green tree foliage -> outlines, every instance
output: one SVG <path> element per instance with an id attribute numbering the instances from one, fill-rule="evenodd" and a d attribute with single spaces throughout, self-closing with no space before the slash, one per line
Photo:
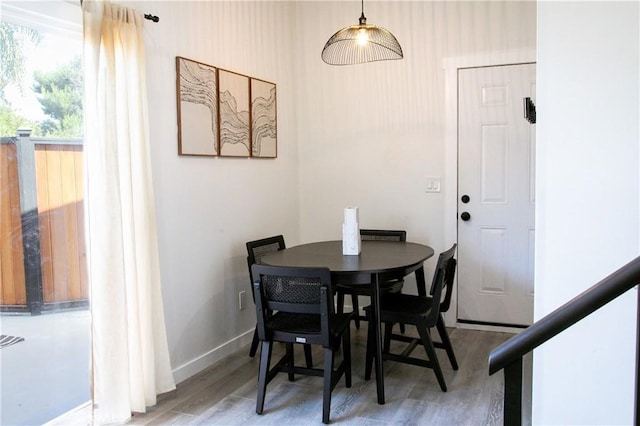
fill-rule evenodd
<path id="1" fill-rule="evenodd" d="M 26 41 L 32 41 L 35 45 L 39 43 L 41 38 L 38 32 L 31 28 L 15 25 L 5 22 L 0 22 L 0 99 L 4 104 L 8 103 L 4 97 L 4 88 L 10 84 L 17 84 L 20 88 L 25 70 L 25 63 L 24 46 Z"/>
<path id="2" fill-rule="evenodd" d="M 10 104 L 5 95 L 5 88 L 10 85 L 15 85 L 24 91 L 22 83 L 25 72 L 25 68 L 26 60 L 24 50 L 26 42 L 38 44 L 42 38 L 36 30 L 29 28 L 4 22 L 0 22 L 0 136 L 15 136 L 17 128 L 24 127 L 34 129 L 38 128 L 37 124 L 24 117 L 19 115 L 12 109 Z"/>
<path id="3" fill-rule="evenodd" d="M 17 115 L 9 106 L 0 104 L 0 136 L 16 136 L 17 129 L 23 127 L 33 129 L 35 133 L 39 128 L 36 123 L 33 122 L 24 117 Z"/>
<path id="4" fill-rule="evenodd" d="M 81 58 L 77 57 L 69 63 L 61 66 L 50 72 L 35 71 L 34 76 L 34 92 L 38 94 L 38 100 L 42 107 L 44 113 L 50 118 L 41 123 L 42 136 L 67 137 L 78 137 L 82 135 L 82 116 L 83 86 Z"/>
<path id="5" fill-rule="evenodd" d="M 35 71 L 33 77 L 35 82 L 32 89 L 38 96 L 38 100 L 47 118 L 40 122 L 35 122 L 17 114 L 10 103 L 5 94 L 5 87 L 16 84 L 22 90 L 27 89 L 22 87 L 25 80 L 26 48 L 28 42 L 39 44 L 42 38 L 38 32 L 30 28 L 15 25 L 0 21 L 0 132 L 2 136 L 14 136 L 18 127 L 28 127 L 32 129 L 32 135 L 44 137 L 82 137 L 82 106 L 83 86 L 81 57 L 77 57 L 68 63 L 50 72 Z"/>

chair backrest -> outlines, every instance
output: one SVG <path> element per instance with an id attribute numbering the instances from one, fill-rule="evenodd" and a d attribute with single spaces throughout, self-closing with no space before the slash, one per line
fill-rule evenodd
<path id="1" fill-rule="evenodd" d="M 261 258 L 266 255 L 286 248 L 283 235 L 278 235 L 270 237 L 248 242 L 246 244 L 248 256 L 247 257 L 247 261 L 251 280 L 252 280 L 251 267 L 253 264 L 260 263 Z"/>
<path id="2" fill-rule="evenodd" d="M 372 240 L 391 241 L 395 241 L 406 242 L 406 231 L 402 230 L 387 230 L 365 229 L 360 229 L 361 240 Z"/>
<path id="3" fill-rule="evenodd" d="M 251 266 L 253 281 L 253 288 L 257 313 L 257 327 L 260 340 L 265 340 L 269 334 L 267 327 L 267 319 L 272 311 L 296 314 L 316 314 L 321 325 L 321 334 L 326 337 L 326 343 L 329 344 L 329 317 L 334 314 L 334 307 L 332 293 L 331 274 L 329 268 L 292 267 L 272 266 L 256 264 Z"/>
<path id="4" fill-rule="evenodd" d="M 360 229 L 361 240 L 374 241 L 381 241 L 404 242 L 406 241 L 406 231 L 402 230 L 391 230 L 369 229 Z M 394 273 L 388 277 L 384 278 L 384 281 L 389 281 L 399 282 L 403 280 L 397 277 Z"/>
<path id="5" fill-rule="evenodd" d="M 440 312 L 445 312 L 449 309 L 454 281 L 457 260 L 454 257 L 457 245 L 455 242 L 451 248 L 441 253 L 439 256 L 431 287 L 430 294 L 435 302 L 440 301 L 440 303 L 434 303 L 427 322 L 434 325 Z"/>

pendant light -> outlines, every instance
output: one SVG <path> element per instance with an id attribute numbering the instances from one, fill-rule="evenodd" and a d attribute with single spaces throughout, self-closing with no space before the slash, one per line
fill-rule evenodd
<path id="1" fill-rule="evenodd" d="M 373 25 L 367 25 L 364 13 L 364 0 L 362 0 L 362 11 L 358 25 L 353 25 L 340 30 L 330 37 L 323 49 L 321 56 L 324 62 L 331 65 L 348 65 L 387 60 L 395 60 L 403 58 L 402 48 L 393 34 L 384 28 Z"/>

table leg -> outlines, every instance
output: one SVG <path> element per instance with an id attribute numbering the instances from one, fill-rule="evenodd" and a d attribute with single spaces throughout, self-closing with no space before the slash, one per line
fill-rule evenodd
<path id="1" fill-rule="evenodd" d="M 373 324 L 368 325 L 374 327 L 376 347 L 375 367 L 376 375 L 377 396 L 379 404 L 385 404 L 384 387 L 384 375 L 383 370 L 382 347 L 383 345 L 382 330 L 380 318 L 380 293 L 379 278 L 378 274 L 372 274 L 373 293 L 372 302 L 374 314 L 374 319 Z"/>

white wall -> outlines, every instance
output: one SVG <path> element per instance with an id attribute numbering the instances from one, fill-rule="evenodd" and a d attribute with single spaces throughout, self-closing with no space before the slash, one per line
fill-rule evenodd
<path id="1" fill-rule="evenodd" d="M 360 208 L 361 227 L 407 229 L 408 240 L 429 244 L 437 251 L 446 249 L 444 196 L 452 193 L 455 200 L 457 188 L 445 185 L 445 59 L 482 53 L 535 49 L 535 2 L 389 2 L 365 2 L 365 14 L 369 23 L 385 27 L 397 37 L 405 53 L 404 60 L 373 63 L 345 67 L 325 65 L 320 56 L 322 48 L 331 35 L 344 26 L 356 24 L 360 13 L 360 2 L 299 2 L 296 22 L 302 30 L 296 49 L 302 97 L 298 104 L 301 197 L 300 202 L 301 238 L 305 241 L 340 238 L 343 208 L 356 205 Z M 440 176 L 443 180 L 442 193 L 425 193 L 427 176 Z M 427 262 L 427 276 L 433 272 L 434 261 Z"/>
<path id="2" fill-rule="evenodd" d="M 456 188 L 444 188 L 440 194 L 425 194 L 425 176 L 444 176 L 444 59 L 473 53 L 535 48 L 535 2 L 367 2 L 365 12 L 370 23 L 386 27 L 398 37 L 405 52 L 405 60 L 348 67 L 332 67 L 321 62 L 320 53 L 328 37 L 344 26 L 358 22 L 361 2 L 305 2 L 129 1 L 125 4 L 160 17 L 160 23 L 145 25 L 147 53 L 154 180 L 158 212 L 161 267 L 169 345 L 176 380 L 181 381 L 250 340 L 255 318 L 253 310 L 237 311 L 238 291 L 249 289 L 244 243 L 249 240 L 283 232 L 288 245 L 324 239 L 339 239 L 344 206 L 359 205 L 362 227 L 406 228 L 410 240 L 427 243 L 439 250 L 444 249 L 444 196 Z M 178 157 L 177 138 L 174 56 L 182 56 L 278 84 L 278 160 Z M 433 262 L 427 264 L 427 274 L 432 274 Z"/>
<path id="3" fill-rule="evenodd" d="M 539 319 L 635 257 L 639 254 L 639 79 L 640 75 L 639 2 L 545 2 L 538 2 L 537 157 L 536 258 L 535 317 Z M 614 302 L 534 352 L 533 424 L 631 424 L 633 419 L 635 351 L 636 291 L 632 290 Z"/>
<path id="4" fill-rule="evenodd" d="M 251 302 L 245 242 L 281 233 L 289 245 L 299 244 L 298 197 L 298 152 L 296 136 L 296 100 L 291 43 L 291 5 L 283 2 L 257 2 L 154 1 L 150 2 L 127 2 L 128 6 L 160 17 L 159 23 L 145 23 L 154 185 L 157 208 L 163 290 L 168 338 L 175 377 L 179 382 L 250 341 L 255 323 L 255 311 Z M 175 56 L 182 56 L 228 70 L 277 83 L 278 129 L 278 159 L 202 158 L 177 156 L 177 125 Z M 247 309 L 238 310 L 238 292 L 247 290 Z"/>

